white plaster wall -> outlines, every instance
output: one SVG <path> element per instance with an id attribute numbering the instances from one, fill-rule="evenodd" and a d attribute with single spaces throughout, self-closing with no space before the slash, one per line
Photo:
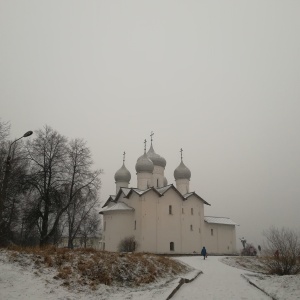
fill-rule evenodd
<path id="1" fill-rule="evenodd" d="M 183 208 L 182 217 L 182 222 L 183 240 L 182 242 L 183 246 L 182 251 L 183 253 L 200 252 L 203 244 L 203 237 L 204 215 L 204 203 L 194 196 L 190 196 L 187 200 L 183 201 L 182 208 Z M 192 229 L 190 228 L 192 224 Z"/>
<path id="2" fill-rule="evenodd" d="M 121 187 L 123 187 L 128 188 L 129 184 L 128 182 L 116 182 L 116 196 L 119 191 Z"/>
<path id="3" fill-rule="evenodd" d="M 183 195 L 189 193 L 189 180 L 187 179 L 179 179 L 175 181 L 176 183 L 176 187 L 179 192 Z"/>
<path id="4" fill-rule="evenodd" d="M 146 190 L 148 188 L 153 186 L 153 175 L 152 173 L 148 173 L 142 172 L 144 173 L 137 173 L 137 188 L 142 190 Z"/>
<path id="5" fill-rule="evenodd" d="M 105 212 L 103 215 L 103 220 L 105 223 L 105 230 L 103 227 L 103 237 L 102 239 L 105 244 L 105 250 L 110 251 L 118 251 L 118 246 L 121 240 L 127 237 L 134 235 L 133 228 L 133 211 L 115 211 L 113 212 Z"/>
<path id="6" fill-rule="evenodd" d="M 205 222 L 205 236 L 204 243 L 208 253 L 221 254 L 232 254 L 236 253 L 236 231 L 234 225 L 216 224 L 209 223 Z M 211 235 L 211 229 L 213 229 L 213 235 Z"/>
<path id="7" fill-rule="evenodd" d="M 153 186 L 159 188 L 164 186 L 164 168 L 160 166 L 154 166 L 153 175 Z M 157 183 L 158 181 L 158 185 Z"/>

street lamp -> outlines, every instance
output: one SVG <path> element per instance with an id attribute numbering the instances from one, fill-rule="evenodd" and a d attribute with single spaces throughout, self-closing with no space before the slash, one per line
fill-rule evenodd
<path id="1" fill-rule="evenodd" d="M 0 236 L 2 233 L 3 226 L 4 224 L 3 219 L 4 203 L 6 199 L 6 193 L 8 182 L 9 175 L 10 171 L 10 158 L 11 160 L 10 154 L 12 145 L 22 138 L 27 137 L 33 134 L 33 131 L 27 131 L 24 135 L 17 139 L 16 139 L 11 143 L 10 144 L 6 161 L 5 171 L 3 180 L 2 187 L 0 191 Z"/>

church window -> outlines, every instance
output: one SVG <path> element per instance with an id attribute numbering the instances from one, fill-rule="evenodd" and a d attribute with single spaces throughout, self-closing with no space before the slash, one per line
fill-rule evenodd
<path id="1" fill-rule="evenodd" d="M 136 230 L 136 219 L 134 222 L 134 230 Z"/>
<path id="2" fill-rule="evenodd" d="M 191 215 L 193 215 L 193 208 L 191 208 Z"/>
<path id="3" fill-rule="evenodd" d="M 106 228 L 106 221 L 104 221 L 104 227 L 103 229 L 105 232 Z"/>
<path id="4" fill-rule="evenodd" d="M 157 178 L 157 188 L 159 185 L 159 180 Z"/>
<path id="5" fill-rule="evenodd" d="M 201 233 L 201 229 L 199 227 L 199 233 Z"/>
<path id="6" fill-rule="evenodd" d="M 182 208 L 182 214 L 184 214 L 184 208 Z"/>
<path id="7" fill-rule="evenodd" d="M 213 236 L 213 229 L 211 229 L 211 236 Z"/>
<path id="8" fill-rule="evenodd" d="M 193 231 L 193 225 L 190 225 L 190 230 Z"/>
<path id="9" fill-rule="evenodd" d="M 172 205 L 169 205 L 169 214 L 172 215 Z"/>
<path id="10" fill-rule="evenodd" d="M 170 251 L 174 251 L 175 247 L 174 249 L 174 242 L 170 242 Z"/>

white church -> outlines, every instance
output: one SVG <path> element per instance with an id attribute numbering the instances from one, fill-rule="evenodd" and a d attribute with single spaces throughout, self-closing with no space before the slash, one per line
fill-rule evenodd
<path id="1" fill-rule="evenodd" d="M 152 133 L 150 149 L 146 153 L 146 142 L 145 140 L 144 154 L 138 158 L 135 166 L 137 178 L 137 187 L 129 187 L 131 175 L 125 165 L 125 151 L 123 157 L 123 165 L 115 174 L 116 194 L 109 197 L 99 213 L 103 215 L 103 232 L 100 247 L 104 250 L 117 252 L 120 242 L 125 238 L 134 237 L 136 244 L 135 252 L 149 252 L 159 254 L 182 254 L 199 253 L 204 245 L 209 254 L 236 254 L 236 224 L 230 218 L 206 216 L 204 210 L 206 205 L 211 205 L 194 192 L 190 192 L 189 185 L 191 177 L 191 172 L 183 162 L 181 149 L 181 161 L 178 167 L 174 170 L 175 186 L 168 183 L 164 173 L 166 165 L 166 160 L 155 152 L 152 143 Z"/>

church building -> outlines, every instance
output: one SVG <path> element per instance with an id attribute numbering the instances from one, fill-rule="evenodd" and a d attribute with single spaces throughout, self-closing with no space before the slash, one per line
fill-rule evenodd
<path id="1" fill-rule="evenodd" d="M 195 192 L 191 192 L 189 187 L 191 172 L 188 167 L 184 165 L 181 148 L 181 160 L 178 166 L 174 171 L 175 185 L 169 184 L 164 174 L 166 164 L 166 160 L 155 152 L 153 147 L 152 132 L 151 137 L 151 145 L 146 153 L 146 140 L 143 154 L 138 158 L 135 166 L 137 178 L 137 187 L 129 187 L 131 175 L 125 165 L 125 151 L 123 155 L 123 165 L 115 174 L 116 194 L 109 197 L 99 213 L 103 215 L 103 232 L 101 244 L 102 249 L 108 251 L 118 251 L 120 243 L 124 238 L 134 238 L 137 252 L 148 252 L 160 254 L 182 254 L 199 253 L 204 245 L 210 254 L 236 254 L 236 224 L 230 218 L 205 216 L 205 207 L 210 204 L 202 198 Z"/>

